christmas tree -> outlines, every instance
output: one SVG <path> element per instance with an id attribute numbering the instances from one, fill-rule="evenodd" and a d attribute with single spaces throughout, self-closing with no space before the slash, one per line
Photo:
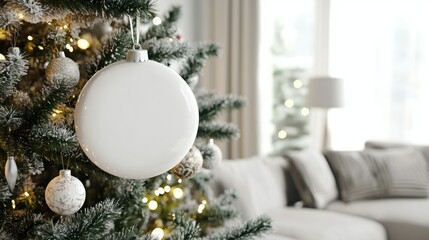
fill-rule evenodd
<path id="1" fill-rule="evenodd" d="M 186 42 L 177 30 L 176 24 L 180 16 L 180 7 L 174 7 L 162 17 L 156 15 L 153 2 L 149 0 L 78 0 L 70 1 L 36 0 L 0 0 L 0 52 L 5 55 L 0 55 L 0 166 L 6 171 L 0 178 L 0 239 L 252 239 L 270 230 L 270 219 L 263 217 L 248 221 L 236 226 L 227 226 L 226 222 L 237 217 L 238 213 L 233 206 L 235 195 L 231 192 L 215 195 L 210 187 L 211 175 L 209 169 L 216 167 L 221 159 L 221 152 L 211 140 L 226 140 L 238 135 L 237 126 L 217 120 L 220 112 L 242 107 L 244 100 L 235 96 L 224 96 L 198 88 L 196 83 L 205 60 L 218 54 L 219 48 L 216 44 L 198 44 Z M 76 134 L 73 115 L 80 92 L 91 77 L 107 66 L 124 59 L 126 52 L 136 44 L 147 50 L 150 59 L 174 68 L 192 88 L 198 104 L 199 122 L 197 136 L 192 149 L 182 161 L 193 159 L 206 169 L 199 172 L 185 173 L 171 170 L 152 178 L 137 180 L 116 177 L 103 171 L 90 160 L 80 146 Z M 59 187 L 71 187 L 75 190 L 69 197 L 73 199 L 74 203 L 55 201 Z M 135 35 L 131 30 L 142 22 Z M 69 180 L 61 182 L 64 177 Z"/>

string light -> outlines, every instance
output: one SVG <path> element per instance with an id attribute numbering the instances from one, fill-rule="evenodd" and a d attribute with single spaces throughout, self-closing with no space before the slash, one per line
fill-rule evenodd
<path id="1" fill-rule="evenodd" d="M 303 85 L 302 81 L 300 79 L 296 79 L 293 83 L 294 87 L 297 88 L 301 88 Z"/>
<path id="2" fill-rule="evenodd" d="M 169 173 L 166 177 L 166 178 L 169 182 L 172 178 L 172 175 L 170 174 Z"/>
<path id="3" fill-rule="evenodd" d="M 18 16 L 20 20 L 23 20 L 24 18 L 24 14 L 23 13 L 19 13 Z"/>
<path id="4" fill-rule="evenodd" d="M 148 204 L 148 208 L 151 210 L 156 210 L 158 206 L 158 204 L 155 200 L 151 200 Z"/>
<path id="5" fill-rule="evenodd" d="M 284 105 L 289 108 L 292 108 L 294 105 L 294 101 L 290 99 L 289 99 L 285 101 Z"/>
<path id="6" fill-rule="evenodd" d="M 308 116 L 310 112 L 309 108 L 305 107 L 304 106 L 301 110 L 301 114 L 304 116 Z"/>
<path id="7" fill-rule="evenodd" d="M 90 44 L 89 44 L 88 40 L 82 38 L 77 41 L 77 45 L 80 49 L 85 50 L 88 48 L 89 48 Z"/>
<path id="8" fill-rule="evenodd" d="M 17 208 L 16 207 L 15 200 L 11 200 L 12 208 L 13 209 Z"/>
<path id="9" fill-rule="evenodd" d="M 205 207 L 205 205 L 204 204 L 200 204 L 197 211 L 198 213 L 202 213 Z"/>
<path id="10" fill-rule="evenodd" d="M 208 203 L 206 202 L 208 201 L 204 200 L 203 199 L 202 204 L 206 205 Z"/>
<path id="11" fill-rule="evenodd" d="M 0 54 L 0 61 L 5 61 L 6 59 L 4 55 L 2 54 Z"/>
<path id="12" fill-rule="evenodd" d="M 157 17 L 154 17 L 152 21 L 154 25 L 160 25 L 162 23 L 162 19 L 160 17 L 156 16 Z"/>
<path id="13" fill-rule="evenodd" d="M 144 197 L 142 200 L 143 203 L 147 203 L 148 202 L 148 198 Z"/>
<path id="14" fill-rule="evenodd" d="M 178 183 L 182 183 L 182 179 L 178 179 Z"/>
<path id="15" fill-rule="evenodd" d="M 171 191 L 171 187 L 168 185 L 167 184 L 164 188 L 165 192 L 167 193 Z"/>
<path id="16" fill-rule="evenodd" d="M 32 39 L 34 38 L 30 35 L 26 37 L 28 38 L 27 39 L 30 41 L 34 40 Z"/>
<path id="17" fill-rule="evenodd" d="M 44 50 L 43 46 L 39 45 L 38 48 L 40 50 Z"/>
<path id="18" fill-rule="evenodd" d="M 66 25 L 64 25 L 63 28 L 66 29 L 69 27 Z"/>
<path id="19" fill-rule="evenodd" d="M 158 189 L 159 194 L 161 195 L 165 194 L 165 192 L 164 188 L 160 187 Z"/>
<path id="20" fill-rule="evenodd" d="M 151 236 L 156 238 L 160 240 L 163 238 L 164 234 L 164 233 L 163 229 L 159 228 L 156 228 L 152 230 L 151 235 Z"/>
<path id="21" fill-rule="evenodd" d="M 179 199 L 183 197 L 184 193 L 182 189 L 180 188 L 175 188 L 173 191 L 173 196 L 177 199 Z"/>
<path id="22" fill-rule="evenodd" d="M 157 196 L 161 195 L 160 194 L 158 190 L 154 190 L 154 194 Z"/>
<path id="23" fill-rule="evenodd" d="M 29 193 L 28 192 L 24 192 L 24 196 L 27 197 L 29 197 Z"/>
<path id="24" fill-rule="evenodd" d="M 69 41 L 72 42 L 74 41 L 73 38 L 70 38 Z"/>
<path id="25" fill-rule="evenodd" d="M 284 130 L 280 130 L 278 133 L 278 137 L 281 139 L 285 139 L 287 136 L 287 132 Z"/>

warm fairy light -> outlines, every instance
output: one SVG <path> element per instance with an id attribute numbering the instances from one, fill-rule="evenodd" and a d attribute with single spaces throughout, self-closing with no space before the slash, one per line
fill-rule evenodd
<path id="1" fill-rule="evenodd" d="M 280 130 L 278 133 L 278 137 L 281 139 L 285 139 L 287 136 L 287 132 L 284 130 Z"/>
<path id="2" fill-rule="evenodd" d="M 2 54 L 0 54 L 0 61 L 5 61 L 6 59 L 4 55 Z"/>
<path id="3" fill-rule="evenodd" d="M 56 113 L 60 114 L 61 112 L 62 114 L 62 111 L 57 109 L 52 110 Z"/>
<path id="4" fill-rule="evenodd" d="M 306 116 L 308 116 L 310 112 L 309 108 L 305 107 L 304 106 L 301 110 L 301 115 Z"/>
<path id="5" fill-rule="evenodd" d="M 26 37 L 28 38 L 27 39 L 30 41 L 34 40 L 32 39 L 34 38 L 30 35 Z"/>
<path id="6" fill-rule="evenodd" d="M 182 183 L 182 179 L 178 179 L 178 183 Z"/>
<path id="7" fill-rule="evenodd" d="M 163 229 L 159 228 L 156 228 L 152 230 L 151 235 L 151 236 L 156 238 L 160 240 L 163 238 L 164 234 L 164 233 Z"/>
<path id="8" fill-rule="evenodd" d="M 23 13 L 19 13 L 18 16 L 20 20 L 23 20 L 24 18 L 24 14 Z"/>
<path id="9" fill-rule="evenodd" d="M 294 105 L 294 101 L 290 99 L 289 99 L 285 101 L 284 105 L 289 108 L 292 108 Z"/>
<path id="10" fill-rule="evenodd" d="M 208 201 L 204 200 L 203 199 L 202 204 L 206 205 L 208 203 L 206 202 Z"/>
<path id="11" fill-rule="evenodd" d="M 167 193 L 171 191 L 171 187 L 168 185 L 164 187 L 164 191 Z"/>
<path id="12" fill-rule="evenodd" d="M 74 41 L 73 38 L 70 38 L 69 41 L 72 42 Z"/>
<path id="13" fill-rule="evenodd" d="M 161 195 L 160 194 L 158 190 L 154 190 L 154 194 L 157 196 Z"/>
<path id="14" fill-rule="evenodd" d="M 205 205 L 204 204 L 200 204 L 197 211 L 198 213 L 202 213 L 205 207 Z"/>
<path id="15" fill-rule="evenodd" d="M 71 46 L 70 44 L 66 44 L 66 46 L 64 46 L 68 49 L 72 47 Z"/>
<path id="16" fill-rule="evenodd" d="M 69 52 L 73 52 L 74 51 L 73 47 L 71 47 L 67 50 L 69 50 Z"/>
<path id="17" fill-rule="evenodd" d="M 44 50 L 43 46 L 39 45 L 38 48 L 40 50 Z"/>
<path id="18" fill-rule="evenodd" d="M 55 117 L 58 115 L 55 113 L 53 113 L 52 116 Z"/>
<path id="19" fill-rule="evenodd" d="M 148 204 L 148 208 L 151 210 L 156 210 L 158 206 L 158 204 L 155 200 L 151 200 Z"/>
<path id="20" fill-rule="evenodd" d="M 64 25 L 63 28 L 66 29 L 69 27 L 66 25 Z"/>
<path id="21" fill-rule="evenodd" d="M 15 200 L 11 200 L 12 208 L 15 209 L 16 207 Z"/>
<path id="22" fill-rule="evenodd" d="M 166 177 L 166 178 L 169 182 L 172 178 L 172 175 L 170 174 L 169 173 Z"/>
<path id="23" fill-rule="evenodd" d="M 165 194 L 165 192 L 164 188 L 160 187 L 158 189 L 159 194 L 161 195 Z"/>
<path id="24" fill-rule="evenodd" d="M 80 49 L 85 50 L 88 48 L 89 48 L 90 44 L 88 41 L 88 40 L 82 38 L 77 41 L 77 45 Z"/>
<path id="25" fill-rule="evenodd" d="M 143 203 L 147 203 L 148 202 L 148 198 L 144 197 L 142 200 Z"/>
<path id="26" fill-rule="evenodd" d="M 173 191 L 173 196 L 177 199 L 179 199 L 183 197 L 184 193 L 182 189 L 180 188 L 175 188 Z"/>
<path id="27" fill-rule="evenodd" d="M 296 79 L 293 83 L 294 87 L 297 88 L 301 88 L 303 85 L 302 81 L 300 79 Z"/>
<path id="28" fill-rule="evenodd" d="M 29 193 L 28 192 L 24 192 L 24 196 L 27 197 L 29 197 Z"/>
<path id="29" fill-rule="evenodd" d="M 154 25 L 160 25 L 162 23 L 162 19 L 160 17 L 156 16 L 157 17 L 154 17 L 152 21 Z"/>

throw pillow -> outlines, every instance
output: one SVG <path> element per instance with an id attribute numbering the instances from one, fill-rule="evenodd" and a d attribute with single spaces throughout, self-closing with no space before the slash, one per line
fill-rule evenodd
<path id="1" fill-rule="evenodd" d="M 361 152 L 338 152 L 332 151 L 326 153 L 326 156 L 334 174 L 340 191 L 340 196 L 342 200 L 347 202 L 364 199 L 376 198 L 380 196 L 382 191 L 379 185 L 376 172 L 377 168 L 362 155 Z"/>
<path id="2" fill-rule="evenodd" d="M 299 194 L 300 194 L 305 206 L 316 208 L 323 208 L 331 202 L 337 199 L 338 193 L 334 177 L 324 156 L 320 152 L 309 150 L 304 151 L 299 151 L 289 152 L 286 157 L 290 160 L 291 165 L 290 168 L 291 174 L 297 187 Z"/>
<path id="3" fill-rule="evenodd" d="M 428 168 L 427 163 L 422 153 L 412 148 L 408 148 L 406 149 L 392 149 L 381 151 L 376 151 L 376 150 L 364 152 L 365 157 L 371 160 L 377 168 L 377 175 L 378 181 L 382 190 L 382 197 L 428 197 L 429 193 L 429 175 L 427 170 Z"/>

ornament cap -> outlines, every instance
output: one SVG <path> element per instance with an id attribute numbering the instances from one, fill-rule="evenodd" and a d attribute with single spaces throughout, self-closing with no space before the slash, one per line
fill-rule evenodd
<path id="1" fill-rule="evenodd" d="M 58 53 L 58 57 L 61 58 L 65 58 L 65 53 L 62 51 L 61 51 Z"/>
<path id="2" fill-rule="evenodd" d="M 129 62 L 144 62 L 149 60 L 148 58 L 148 54 L 147 50 L 128 50 L 126 57 L 126 61 Z"/>
<path id="3" fill-rule="evenodd" d="M 71 177 L 71 170 L 67 169 L 63 169 L 65 170 L 60 170 L 59 172 L 59 176 L 68 178 Z"/>
<path id="4" fill-rule="evenodd" d="M 15 55 L 19 55 L 20 53 L 20 49 L 17 47 L 10 47 L 9 49 L 8 47 L 8 52 L 11 53 Z"/>

